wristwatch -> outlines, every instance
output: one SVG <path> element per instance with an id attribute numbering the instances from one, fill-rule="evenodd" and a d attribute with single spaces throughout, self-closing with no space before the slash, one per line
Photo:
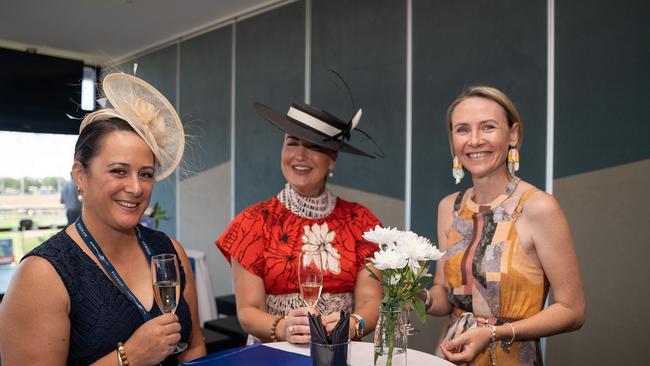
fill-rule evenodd
<path id="1" fill-rule="evenodd" d="M 363 318 L 358 314 L 352 313 L 351 316 L 357 320 L 355 323 L 355 339 L 361 339 L 364 333 L 365 329 L 365 323 Z"/>

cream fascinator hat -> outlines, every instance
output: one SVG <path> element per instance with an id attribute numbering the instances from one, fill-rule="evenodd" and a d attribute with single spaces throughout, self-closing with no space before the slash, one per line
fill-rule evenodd
<path id="1" fill-rule="evenodd" d="M 106 76 L 103 81 L 103 90 L 112 108 L 105 108 L 91 113 L 85 116 L 80 126 L 79 132 L 94 121 L 116 118 L 126 121 L 146 143 L 152 151 L 156 160 L 155 180 L 160 181 L 167 177 L 174 171 L 181 161 L 184 149 L 185 139 L 183 127 L 179 117 L 174 108 L 166 98 L 156 89 L 146 82 L 134 76 L 122 73 L 113 73 Z"/>

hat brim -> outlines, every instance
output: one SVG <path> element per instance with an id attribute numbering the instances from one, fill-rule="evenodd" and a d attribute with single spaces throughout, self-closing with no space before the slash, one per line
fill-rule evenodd
<path id="1" fill-rule="evenodd" d="M 173 106 L 158 90 L 146 82 L 136 77 L 122 73 L 115 73 L 105 76 L 103 83 L 103 89 L 112 106 L 134 129 L 146 142 L 156 157 L 158 165 L 155 174 L 156 181 L 160 181 L 172 174 L 179 164 L 183 156 L 185 141 L 184 130 L 180 119 Z M 134 97 L 153 105 L 164 124 L 164 136 L 155 135 L 145 121 L 141 121 L 133 105 Z"/>
<path id="2" fill-rule="evenodd" d="M 374 159 L 375 155 L 360 148 L 351 145 L 345 141 L 333 139 L 329 136 L 303 124 L 301 124 L 289 118 L 284 114 L 275 111 L 263 104 L 255 101 L 254 106 L 257 112 L 273 125 L 288 134 L 322 147 L 336 151 L 369 157 Z"/>

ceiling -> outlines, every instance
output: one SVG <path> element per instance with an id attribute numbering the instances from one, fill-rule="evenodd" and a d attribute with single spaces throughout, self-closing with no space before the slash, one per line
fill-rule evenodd
<path id="1" fill-rule="evenodd" d="M 34 49 L 39 53 L 62 57 L 80 59 L 90 64 L 100 64 L 116 61 L 152 48 L 223 23 L 237 16 L 249 14 L 263 8 L 286 2 L 277 0 L 56 0 L 0 0 L 0 47 L 24 50 L 28 48 Z"/>

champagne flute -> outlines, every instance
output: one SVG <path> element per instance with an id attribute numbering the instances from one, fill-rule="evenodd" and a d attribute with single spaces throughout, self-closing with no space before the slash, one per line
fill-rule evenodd
<path id="1" fill-rule="evenodd" d="M 299 260 L 298 278 L 300 289 L 300 296 L 308 308 L 313 310 L 315 308 L 321 293 L 323 285 L 323 272 L 321 258 L 321 253 L 317 251 L 306 251 L 301 253 Z"/>
<path id="2" fill-rule="evenodd" d="M 163 314 L 174 313 L 177 307 L 180 296 L 180 276 L 177 256 L 173 254 L 161 254 L 159 255 L 154 255 L 151 260 L 151 270 L 153 281 L 154 293 L 156 302 L 160 310 Z M 173 354 L 182 352 L 188 347 L 187 343 L 181 342 L 176 344 L 176 349 Z"/>

